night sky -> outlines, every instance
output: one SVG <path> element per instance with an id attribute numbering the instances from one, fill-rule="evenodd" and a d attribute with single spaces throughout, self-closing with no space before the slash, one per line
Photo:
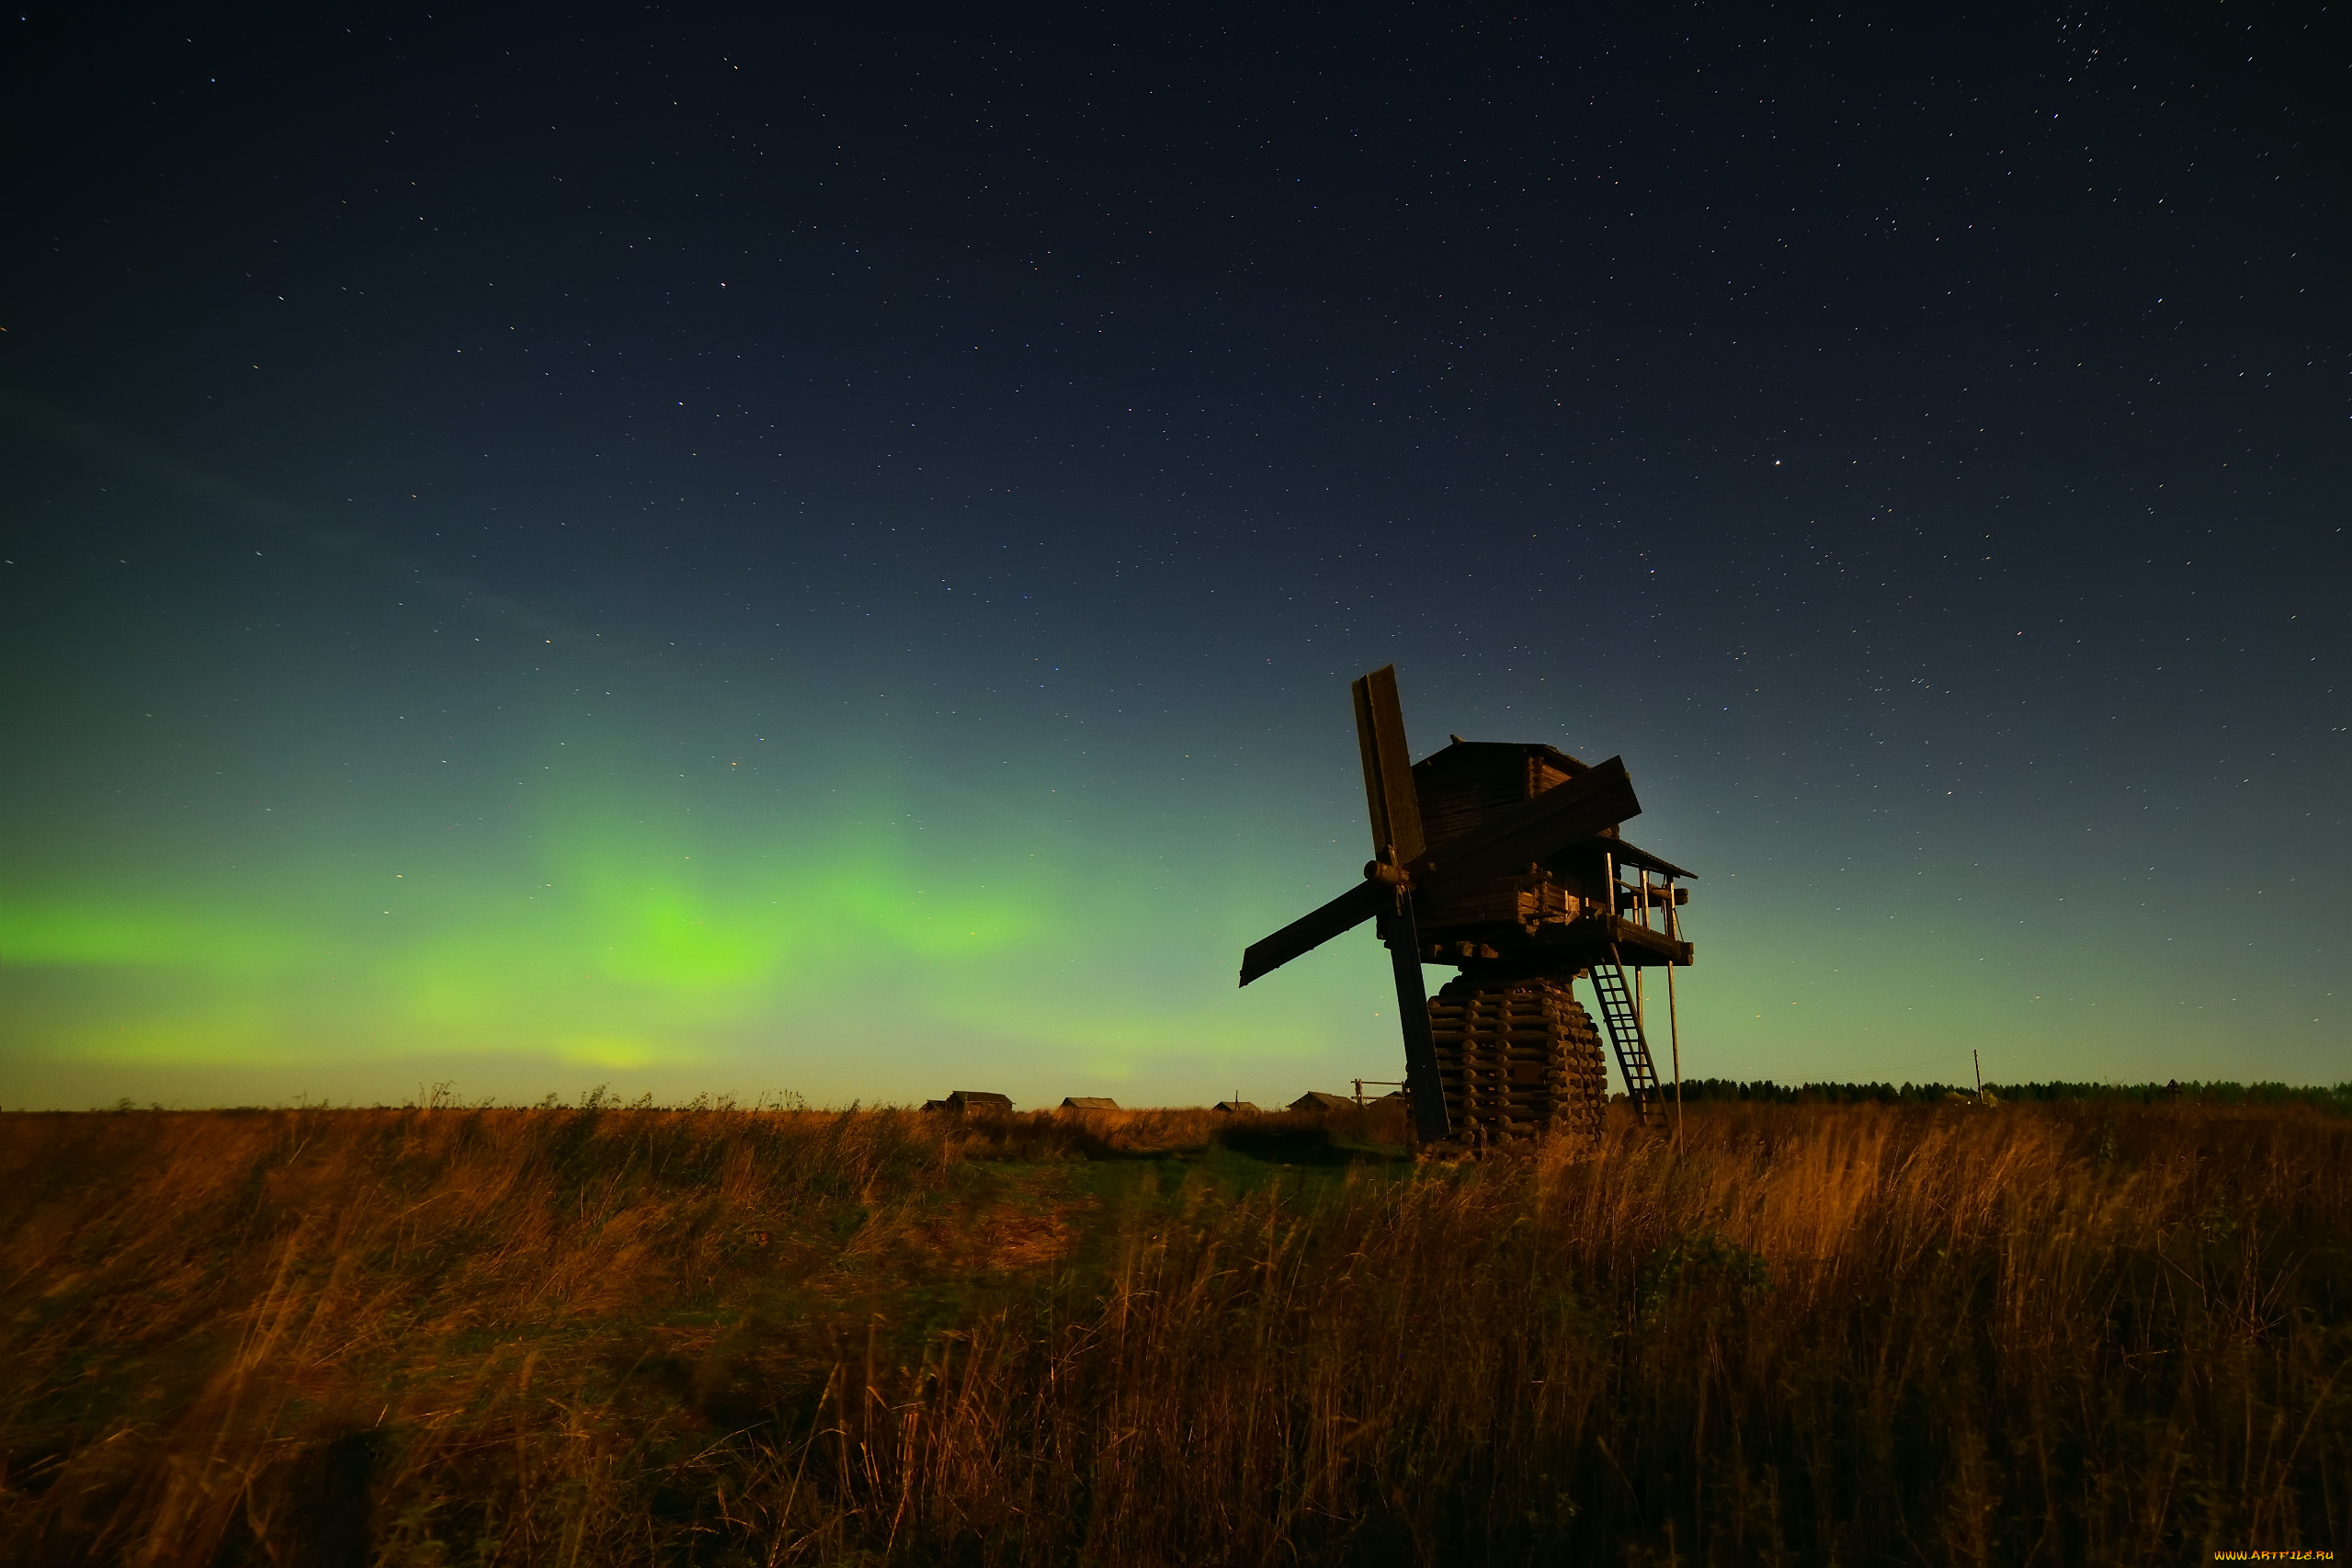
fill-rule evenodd
<path id="1" fill-rule="evenodd" d="M 445 1081 L 466 1097 L 722 1093 L 900 1102 L 961 1087 L 1186 1105 L 1403 1075 L 1385 957 L 1367 927 L 1240 991 L 1242 947 L 1349 886 L 1369 850 L 1347 681 L 1393 661 L 1416 756 L 1460 734 L 1625 758 L 1645 808 L 1626 836 L 1697 871 L 1678 1002 L 1684 1071 L 1697 1076 L 1968 1081 L 1975 1048 L 1989 1079 L 2352 1079 L 2352 827 L 2347 827 L 2352 39 L 2342 7 L 2223 5 L 1937 17 L 1636 6 L 1524 19 L 1458 7 L 1298 11 L 634 7 L 586 15 L 247 6 L 143 21 L 48 4 L 6 17 L 0 397 L 0 1105 L 397 1100 Z"/>

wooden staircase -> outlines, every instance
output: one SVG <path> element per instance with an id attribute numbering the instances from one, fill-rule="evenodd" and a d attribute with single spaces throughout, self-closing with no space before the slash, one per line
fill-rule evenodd
<path id="1" fill-rule="evenodd" d="M 1653 1106 L 1661 1104 L 1660 1084 L 1617 949 L 1612 945 L 1607 960 L 1594 962 L 1589 971 L 1599 1003 L 1601 1017 L 1611 1040 L 1627 1093 L 1639 1123 L 1648 1125 Z"/>

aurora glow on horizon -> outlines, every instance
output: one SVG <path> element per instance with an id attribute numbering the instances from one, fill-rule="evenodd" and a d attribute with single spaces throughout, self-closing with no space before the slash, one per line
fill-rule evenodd
<path id="1" fill-rule="evenodd" d="M 1628 836 L 1698 870 L 1678 1001 L 1686 1072 L 1701 1076 L 1962 1081 L 1974 1048 L 1993 1078 L 2347 1078 L 2347 967 L 2344 316 L 2304 236 L 2329 187 L 2314 152 L 2269 161 L 2259 193 L 2149 135 L 2120 78 L 2065 86 L 2070 142 L 2047 131 L 2047 75 L 1963 56 L 1920 126 L 1858 148 L 1825 111 L 1677 99 L 1694 64 L 1769 75 L 1776 106 L 1918 44 L 1839 34 L 1829 59 L 1631 31 L 1473 109 L 1426 83 L 1415 114 L 1371 86 L 1405 40 L 1329 54 L 1304 97 L 1250 62 L 1184 54 L 1181 102 L 1147 104 L 1171 40 L 1108 32 L 1006 44 L 843 32 L 815 43 L 650 18 L 509 64 L 528 28 L 417 17 L 393 54 L 318 32 L 140 42 L 125 83 L 40 134 L 89 139 L 26 199 L 59 247 L 1 261 L 0 549 L 0 1106 L 400 1099 L 444 1080 L 470 1097 L 615 1091 L 905 1101 L 960 1086 L 1181 1104 L 1399 1076 L 1383 954 L 1360 933 L 1238 992 L 1240 949 L 1348 883 L 1367 853 L 1346 680 L 1393 660 L 1418 756 L 1454 733 L 1625 757 L 1646 808 Z M 1456 38 L 1426 67 L 1458 83 L 1537 49 Z M 2138 38 L 2148 90 L 2202 46 Z M 2087 137 L 2117 201 L 2075 205 Z M 580 82 L 617 68 L 635 85 L 587 115 Z M 1777 164 L 1700 157 L 1769 131 Z M 1428 172 L 1441 142 L 1483 171 L 1474 183 Z M 1096 70 L 1106 99 L 1051 86 Z"/>

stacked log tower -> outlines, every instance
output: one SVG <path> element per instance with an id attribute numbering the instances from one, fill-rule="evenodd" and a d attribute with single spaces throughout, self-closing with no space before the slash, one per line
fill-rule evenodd
<path id="1" fill-rule="evenodd" d="M 1569 977 L 1539 975 L 1506 979 L 1463 974 L 1449 983 L 1429 1002 L 1438 1067 L 1456 1141 L 1472 1144 L 1494 1144 L 1560 1136 L 1593 1142 L 1600 1138 L 1608 1091 L 1600 1039 L 1591 1017 L 1573 995 Z"/>

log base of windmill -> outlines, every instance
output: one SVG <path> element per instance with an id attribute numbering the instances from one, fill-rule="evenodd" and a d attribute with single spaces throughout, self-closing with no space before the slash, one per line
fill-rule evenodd
<path id="1" fill-rule="evenodd" d="M 1564 1137 L 1590 1142 L 1600 1139 L 1607 1099 L 1607 1077 L 1599 1038 L 1591 1017 L 1574 997 L 1569 979 L 1537 976 L 1506 981 L 1462 975 L 1448 984 L 1429 1003 L 1440 1078 L 1456 1145 L 1475 1149 Z"/>

